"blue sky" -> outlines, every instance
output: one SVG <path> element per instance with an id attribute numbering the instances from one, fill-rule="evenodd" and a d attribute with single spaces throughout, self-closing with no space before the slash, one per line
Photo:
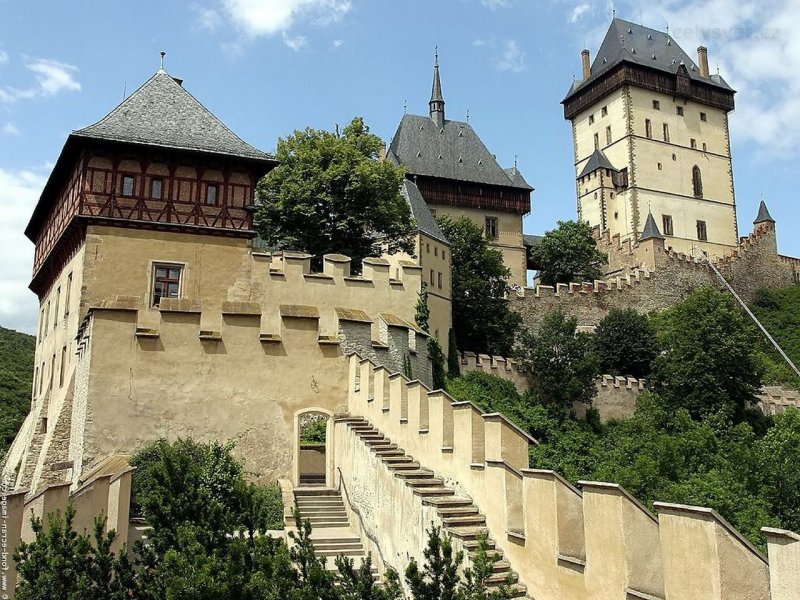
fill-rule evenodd
<path id="1" fill-rule="evenodd" d="M 403 0 L 199 0 L 195 2 L 85 2 L 0 0 L 0 251 L 4 258 L 0 272 L 0 325 L 33 331 L 37 301 L 27 288 L 34 248 L 21 234 L 45 180 L 69 132 L 97 121 L 159 68 L 159 50 L 167 51 L 166 70 L 185 80 L 185 87 L 245 140 L 264 150 L 273 150 L 277 139 L 305 126 L 331 129 L 359 114 L 386 142 L 391 138 L 407 104 L 409 113 L 425 113 L 430 92 L 434 46 L 438 44 L 447 118 L 464 119 L 468 109 L 472 125 L 503 166 L 517 164 L 536 191 L 524 230 L 537 234 L 576 214 L 570 128 L 559 105 L 580 65 L 579 52 L 585 45 L 595 52 L 610 21 L 611 5 L 605 0 Z M 800 0 L 665 0 L 647 10 L 625 0 L 615 3 L 618 16 L 670 32 L 690 55 L 700 42 L 709 46 L 710 62 L 737 90 L 737 109 L 731 117 L 735 181 L 741 236 L 748 233 L 762 192 L 777 223 L 781 253 L 800 256 L 793 181 L 800 134 L 800 41 L 787 27 L 800 19 Z"/>

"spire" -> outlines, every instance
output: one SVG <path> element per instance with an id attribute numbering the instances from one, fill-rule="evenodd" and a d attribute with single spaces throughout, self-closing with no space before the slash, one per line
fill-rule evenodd
<path id="1" fill-rule="evenodd" d="M 431 98 L 429 102 L 429 111 L 430 117 L 436 124 L 439 129 L 443 128 L 444 124 L 445 110 L 445 104 L 442 93 L 438 61 L 438 45 L 435 52 L 434 74 Z"/>
<path id="2" fill-rule="evenodd" d="M 756 218 L 753 223 L 757 224 L 765 222 L 775 223 L 775 220 L 771 216 L 763 199 L 760 202 L 758 213 Z"/>
<path id="3" fill-rule="evenodd" d="M 660 232 L 653 217 L 651 211 L 648 215 L 644 228 L 639 238 L 639 242 L 651 239 L 657 239 L 664 240 L 665 238 Z"/>
<path id="4" fill-rule="evenodd" d="M 161 50 L 160 55 L 161 59 L 160 60 L 160 67 L 158 71 L 158 73 L 166 73 L 164 66 L 165 64 L 165 58 L 166 52 Z"/>

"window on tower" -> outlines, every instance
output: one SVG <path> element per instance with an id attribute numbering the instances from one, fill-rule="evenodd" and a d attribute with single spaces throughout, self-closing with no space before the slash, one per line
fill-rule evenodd
<path id="1" fill-rule="evenodd" d="M 594 146 L 595 150 L 599 149 L 599 135 L 598 133 L 594 133 Z"/>
<path id="2" fill-rule="evenodd" d="M 663 123 L 663 138 L 665 142 L 669 142 L 670 140 L 669 131 L 669 127 L 667 123 Z"/>
<path id="3" fill-rule="evenodd" d="M 682 106 L 678 106 L 676 107 L 677 115 L 680 116 L 684 116 L 684 109 Z"/>
<path id="4" fill-rule="evenodd" d="M 601 110 L 601 116 L 603 117 L 607 116 L 608 112 L 608 110 L 607 106 L 603 106 Z"/>
<path id="5" fill-rule="evenodd" d="M 647 138 L 652 138 L 652 123 L 650 119 L 645 119 L 645 133 Z"/>
<path id="6" fill-rule="evenodd" d="M 589 125 L 593 125 L 595 121 L 593 113 L 592 115 L 589 115 L 588 121 Z"/>
<path id="7" fill-rule="evenodd" d="M 498 235 L 497 218 L 493 217 L 485 217 L 485 234 L 488 239 L 497 239 Z"/>
<path id="8" fill-rule="evenodd" d="M 654 99 L 652 102 L 652 106 L 654 110 L 660 110 L 660 101 Z"/>
<path id="9" fill-rule="evenodd" d="M 700 168 L 695 165 L 692 170 L 692 177 L 693 193 L 696 198 L 702 198 L 703 196 L 702 178 Z"/>
<path id="10" fill-rule="evenodd" d="M 206 205 L 216 205 L 217 203 L 218 190 L 218 186 L 214 184 L 208 184 L 206 190 Z"/>
<path id="11" fill-rule="evenodd" d="M 153 178 L 151 181 L 151 192 L 150 196 L 154 199 L 162 199 L 163 187 L 163 180 L 160 178 Z"/>
<path id="12" fill-rule="evenodd" d="M 697 233 L 697 239 L 700 241 L 707 241 L 707 231 L 706 222 L 698 220 L 696 223 Z"/>
<path id="13" fill-rule="evenodd" d="M 612 136 L 611 127 L 609 126 L 607 127 L 606 128 L 606 145 L 610 145 L 612 142 Z"/>
<path id="14" fill-rule="evenodd" d="M 690 141 L 690 144 L 692 149 L 696 149 L 697 148 L 697 144 L 696 139 L 692 138 Z"/>
<path id="15" fill-rule="evenodd" d="M 700 112 L 700 119 L 702 122 L 706 122 L 707 120 L 707 114 L 704 112 Z"/>
<path id="16" fill-rule="evenodd" d="M 134 195 L 135 180 L 133 176 L 126 175 L 122 177 L 122 186 L 121 195 L 124 196 L 130 197 Z"/>
<path id="17" fill-rule="evenodd" d="M 673 235 L 673 221 L 671 215 L 662 215 L 662 224 L 663 234 L 671 236 Z"/>
<path id="18" fill-rule="evenodd" d="M 161 298 L 177 298 L 180 296 L 181 278 L 183 268 L 179 265 L 161 264 L 155 264 L 154 271 L 152 295 L 152 305 L 155 307 L 159 306 Z"/>

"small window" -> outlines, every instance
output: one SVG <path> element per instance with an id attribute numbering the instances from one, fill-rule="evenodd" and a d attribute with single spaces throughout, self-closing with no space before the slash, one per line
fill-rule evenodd
<path id="1" fill-rule="evenodd" d="M 680 116 L 684 116 L 684 109 L 682 106 L 678 106 L 676 107 L 677 115 Z"/>
<path id="2" fill-rule="evenodd" d="M 72 272 L 70 272 L 67 277 L 65 295 L 64 317 L 68 317 L 70 309 L 71 291 L 73 276 Z"/>
<path id="3" fill-rule="evenodd" d="M 59 387 L 63 387 L 64 382 L 65 378 L 65 374 L 67 359 L 67 347 L 66 345 L 62 347 L 61 356 L 60 370 L 59 379 Z"/>
<path id="4" fill-rule="evenodd" d="M 601 116 L 604 117 L 608 115 L 608 110 L 607 106 L 605 106 L 601 108 Z"/>
<path id="5" fill-rule="evenodd" d="M 673 236 L 673 221 L 671 215 L 662 215 L 662 227 L 664 235 Z"/>
<path id="6" fill-rule="evenodd" d="M 444 250 L 442 250 L 442 259 L 445 260 L 446 260 L 446 251 Z"/>
<path id="7" fill-rule="evenodd" d="M 658 110 L 660 110 L 660 101 L 658 100 L 654 100 L 653 99 L 652 104 L 653 109 Z"/>
<path id="8" fill-rule="evenodd" d="M 707 114 L 704 112 L 700 112 L 700 120 L 703 122 L 707 122 Z"/>
<path id="9" fill-rule="evenodd" d="M 498 235 L 497 218 L 491 217 L 485 217 L 485 234 L 488 239 L 497 239 Z"/>
<path id="10" fill-rule="evenodd" d="M 437 276 L 438 288 L 441 289 L 443 285 L 443 275 L 440 271 Z"/>
<path id="11" fill-rule="evenodd" d="M 658 170 L 663 170 L 663 166 L 661 162 L 657 163 Z"/>
<path id="12" fill-rule="evenodd" d="M 703 198 L 702 178 L 700 169 L 698 166 L 694 166 L 692 170 L 692 177 L 693 193 L 696 198 Z"/>
<path id="13" fill-rule="evenodd" d="M 606 145 L 610 145 L 612 141 L 612 136 L 611 127 L 609 126 L 607 127 L 606 128 Z"/>
<path id="14" fill-rule="evenodd" d="M 130 197 L 134 195 L 134 190 L 135 180 L 133 176 L 124 175 L 122 179 L 122 196 Z"/>
<path id="15" fill-rule="evenodd" d="M 697 239 L 700 241 L 707 241 L 707 233 L 706 222 L 698 220 L 696 224 L 697 230 Z"/>
<path id="16" fill-rule="evenodd" d="M 666 143 L 670 141 L 669 131 L 669 127 L 667 123 L 663 123 L 663 139 Z"/>
<path id="17" fill-rule="evenodd" d="M 645 122 L 645 129 L 646 137 L 648 138 L 652 138 L 652 123 L 650 119 L 646 119 Z"/>
<path id="18" fill-rule="evenodd" d="M 426 243 L 426 253 L 430 254 L 430 244 L 428 243 Z"/>
<path id="19" fill-rule="evenodd" d="M 150 196 L 154 199 L 162 199 L 163 189 L 163 180 L 160 178 L 154 178 L 151 182 L 151 192 Z"/>
<path id="20" fill-rule="evenodd" d="M 49 329 L 50 307 L 50 301 L 48 301 L 46 306 L 45 313 L 45 321 L 44 330 L 45 334 L 47 333 Z"/>
<path id="21" fill-rule="evenodd" d="M 54 352 L 52 355 L 50 368 L 49 377 L 48 390 L 52 390 L 55 377 L 55 367 L 56 355 Z"/>
<path id="22" fill-rule="evenodd" d="M 676 154 L 672 154 L 672 160 L 675 161 L 676 161 L 677 157 L 676 158 Z"/>
<path id="23" fill-rule="evenodd" d="M 39 394 L 41 394 L 43 389 L 43 382 L 45 370 L 45 363 L 43 362 L 40 369 L 39 374 L 39 381 L 38 386 Z"/>
<path id="24" fill-rule="evenodd" d="M 55 296 L 53 323 L 54 329 L 57 327 L 59 315 L 60 296 L 61 292 L 61 287 L 59 286 L 56 291 Z"/>
<path id="25" fill-rule="evenodd" d="M 589 115 L 588 121 L 589 125 L 593 125 L 595 121 L 594 115 L 592 114 L 593 115 Z"/>
<path id="26" fill-rule="evenodd" d="M 599 149 L 599 135 L 598 133 L 594 133 L 594 146 L 595 150 Z"/>
<path id="27" fill-rule="evenodd" d="M 434 255 L 437 256 L 438 256 L 438 247 L 434 246 Z"/>
<path id="28" fill-rule="evenodd" d="M 39 380 L 39 368 L 37 365 L 35 368 L 32 389 L 34 397 L 37 395 L 37 387 Z"/>
<path id="29" fill-rule="evenodd" d="M 696 149 L 697 147 L 697 143 L 696 139 L 692 138 L 690 141 L 690 145 L 692 149 Z"/>
<path id="30" fill-rule="evenodd" d="M 152 306 L 158 307 L 162 298 L 178 298 L 180 294 L 180 288 L 182 267 L 174 265 L 155 265 L 154 270 L 154 274 L 152 300 Z"/>
<path id="31" fill-rule="evenodd" d="M 705 142 L 704 144 L 703 142 L 702 147 L 703 152 L 706 152 L 707 150 L 707 146 Z"/>
<path id="32" fill-rule="evenodd" d="M 431 286 L 435 285 L 435 272 L 432 268 L 430 271 L 430 282 Z"/>
<path id="33" fill-rule="evenodd" d="M 214 184 L 208 184 L 206 190 L 206 198 L 205 203 L 208 205 L 217 205 L 218 186 Z"/>

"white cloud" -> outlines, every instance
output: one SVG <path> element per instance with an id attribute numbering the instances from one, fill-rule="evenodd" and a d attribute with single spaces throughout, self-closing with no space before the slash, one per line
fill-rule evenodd
<path id="1" fill-rule="evenodd" d="M 221 19 L 219 12 L 211 8 L 197 6 L 192 7 L 196 13 L 197 23 L 200 28 L 210 31 L 214 31 L 219 26 Z"/>
<path id="2" fill-rule="evenodd" d="M 291 49 L 295 51 L 299 51 L 302 48 L 307 45 L 307 38 L 301 35 L 291 36 L 285 32 L 283 32 L 282 36 L 285 44 Z"/>
<path id="3" fill-rule="evenodd" d="M 0 65 L 7 63 L 9 61 L 9 57 L 7 53 L 1 50 L 0 51 Z"/>
<path id="4" fill-rule="evenodd" d="M 497 63 L 497 68 L 502 71 L 522 72 L 525 68 L 525 54 L 521 49 L 518 42 L 514 39 L 510 39 L 505 42 L 502 54 Z"/>
<path id="5" fill-rule="evenodd" d="M 299 19 L 308 20 L 319 25 L 324 25 L 341 20 L 352 8 L 351 0 L 222 0 L 223 8 L 231 20 L 241 29 L 250 36 L 271 35 L 288 31 Z"/>
<path id="6" fill-rule="evenodd" d="M 0 102 L 9 103 L 24 99 L 53 96 L 63 91 L 81 91 L 81 85 L 75 78 L 78 68 L 72 65 L 49 59 L 33 59 L 26 64 L 26 68 L 34 74 L 35 84 L 25 88 L 18 88 L 10 86 L 0 87 Z"/>
<path id="7" fill-rule="evenodd" d="M 699 44 L 708 46 L 711 70 L 714 74 L 718 65 L 722 76 L 737 90 L 735 112 L 730 119 L 733 140 L 755 143 L 763 156 L 771 158 L 792 157 L 800 148 L 800 79 L 796 75 L 800 70 L 800 38 L 795 33 L 793 24 L 800 21 L 800 0 L 665 0 L 640 12 L 640 3 L 629 0 L 623 0 L 616 3 L 617 15 L 663 31 L 668 23 L 671 35 L 690 56 L 694 57 Z M 591 47 L 596 49 L 607 26 L 606 19 L 599 31 L 596 22 L 590 30 L 577 32 L 584 39 L 596 40 Z M 593 0 L 594 14 L 605 14 L 608 0 Z"/>
<path id="8" fill-rule="evenodd" d="M 9 170 L 0 168 L 0 210 L 3 214 L 3 218 L 0 222 L 0 256 L 3 256 L 3 267 L 0 271 L 0 324 L 6 327 L 34 333 L 38 310 L 38 302 L 36 296 L 26 288 L 30 280 L 33 257 L 33 244 L 25 238 L 23 232 L 47 178 L 37 172 L 26 170 Z"/>
<path id="9" fill-rule="evenodd" d="M 591 11 L 591 4 L 588 2 L 579 2 L 572 10 L 569 20 L 571 23 L 575 23 L 581 19 L 585 15 Z"/>
<path id="10" fill-rule="evenodd" d="M 477 38 L 473 41 L 473 45 L 477 47 L 490 46 L 494 46 L 496 42 L 496 36 L 493 34 L 491 34 L 482 38 Z"/>
<path id="11" fill-rule="evenodd" d="M 507 7 L 511 5 L 511 0 L 480 0 L 481 4 L 486 7 L 492 10 L 496 10 L 498 8 L 503 7 Z"/>
<path id="12" fill-rule="evenodd" d="M 335 39 L 337 40 L 333 40 L 332 44 L 334 48 L 339 48 L 344 45 L 345 41 L 346 40 L 339 39 Z"/>
<path id="13" fill-rule="evenodd" d="M 6 135 L 13 136 L 20 135 L 21 131 L 11 122 L 6 122 L 0 129 L 0 133 Z"/>

